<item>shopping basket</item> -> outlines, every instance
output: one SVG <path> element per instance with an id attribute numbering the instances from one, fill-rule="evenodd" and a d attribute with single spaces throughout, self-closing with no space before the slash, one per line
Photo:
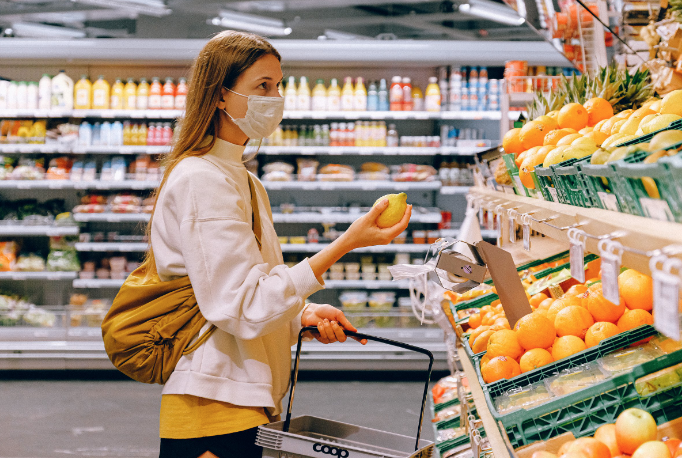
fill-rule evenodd
<path id="1" fill-rule="evenodd" d="M 355 337 L 379 342 L 424 354 L 429 357 L 429 366 L 423 395 L 416 441 L 411 437 L 311 416 L 291 417 L 291 413 L 298 373 L 303 333 L 308 332 L 317 332 L 317 327 L 304 327 L 299 334 L 286 420 L 259 426 L 257 434 L 256 444 L 263 447 L 263 457 L 274 458 L 431 458 L 435 444 L 426 440 L 420 440 L 423 419 L 434 358 L 430 351 L 411 345 L 391 340 L 350 331 L 344 331 L 347 336 Z"/>

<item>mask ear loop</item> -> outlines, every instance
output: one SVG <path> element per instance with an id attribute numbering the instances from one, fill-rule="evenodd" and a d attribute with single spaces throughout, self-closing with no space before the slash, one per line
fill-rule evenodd
<path id="1" fill-rule="evenodd" d="M 261 138 L 255 151 L 256 152 L 249 152 L 248 154 L 244 154 L 242 157 L 242 163 L 245 163 L 249 161 L 259 154 L 259 152 L 262 145 L 263 139 Z M 249 144 L 250 144 L 252 140 L 250 138 L 247 143 L 246 148 L 249 148 Z"/>

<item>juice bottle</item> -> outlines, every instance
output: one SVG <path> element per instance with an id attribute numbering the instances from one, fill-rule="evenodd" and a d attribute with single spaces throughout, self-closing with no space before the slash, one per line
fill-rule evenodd
<path id="1" fill-rule="evenodd" d="M 40 80 L 39 85 L 39 93 L 38 108 L 42 110 L 49 110 L 51 107 L 51 95 L 52 79 L 49 74 L 44 74 Z"/>
<path id="2" fill-rule="evenodd" d="M 332 78 L 330 84 L 330 86 L 327 92 L 327 110 L 337 112 L 341 110 L 341 91 L 336 78 Z"/>
<path id="3" fill-rule="evenodd" d="M 161 109 L 162 103 L 161 99 L 163 90 L 160 81 L 158 77 L 153 77 L 149 92 L 148 103 L 148 109 Z"/>
<path id="4" fill-rule="evenodd" d="M 131 126 L 129 121 L 125 121 L 123 127 L 123 145 L 130 145 L 132 144 L 131 131 Z"/>
<path id="5" fill-rule="evenodd" d="M 389 96 L 387 87 L 387 83 L 385 79 L 381 79 L 380 82 L 378 92 L 378 111 L 389 111 L 390 106 L 389 103 Z"/>
<path id="6" fill-rule="evenodd" d="M 176 93 L 174 103 L 174 108 L 177 110 L 185 110 L 186 99 L 188 91 L 188 87 L 187 85 L 186 78 L 180 78 L 178 84 L 176 88 Z"/>
<path id="7" fill-rule="evenodd" d="M 441 95 L 437 77 L 429 77 L 429 83 L 426 89 L 425 100 L 425 107 L 426 111 L 436 112 L 441 110 Z"/>
<path id="8" fill-rule="evenodd" d="M 297 100 L 296 109 L 299 111 L 310 111 L 311 107 L 311 93 L 306 76 L 301 76 L 299 86 L 297 92 Z"/>
<path id="9" fill-rule="evenodd" d="M 74 109 L 91 109 L 92 105 L 92 99 L 91 101 L 92 91 L 92 85 L 86 75 L 82 75 L 80 79 L 75 85 L 75 92 Z"/>
<path id="10" fill-rule="evenodd" d="M 123 108 L 124 102 L 123 98 L 124 94 L 124 85 L 119 77 L 117 78 L 114 84 L 111 88 L 110 109 L 122 110 Z"/>
<path id="11" fill-rule="evenodd" d="M 97 81 L 93 84 L 92 89 L 92 105 L 93 109 L 109 109 L 110 97 L 110 86 L 108 82 L 100 75 Z"/>
<path id="12" fill-rule="evenodd" d="M 128 110 L 136 110 L 137 86 L 132 78 L 128 78 L 126 84 L 124 88 L 123 105 L 123 109 Z"/>
<path id="13" fill-rule="evenodd" d="M 288 111 L 290 110 L 292 111 L 296 110 L 297 104 L 297 96 L 296 81 L 294 76 L 290 76 L 287 83 L 284 93 L 284 109 Z"/>
<path id="14" fill-rule="evenodd" d="M 140 82 L 137 87 L 136 98 L 136 109 L 140 110 L 144 110 L 148 109 L 149 105 L 149 99 L 150 86 L 145 78 L 141 78 Z"/>
<path id="15" fill-rule="evenodd" d="M 161 108 L 166 110 L 173 109 L 175 105 L 175 86 L 172 78 L 167 77 L 164 84 L 162 89 L 161 104 Z"/>
<path id="16" fill-rule="evenodd" d="M 411 80 L 408 76 L 402 79 L 403 100 L 402 107 L 402 111 L 412 111 L 413 107 L 412 96 L 412 91 Z"/>
<path id="17" fill-rule="evenodd" d="M 138 145 L 139 127 L 139 126 L 136 122 L 132 127 L 130 131 L 129 137 L 130 145 Z"/>
<path id="18" fill-rule="evenodd" d="M 171 126 L 172 125 L 168 122 L 163 124 L 162 131 L 162 140 L 161 144 L 164 145 L 170 145 L 170 144 L 172 140 L 173 132 Z"/>
<path id="19" fill-rule="evenodd" d="M 146 123 L 141 123 L 139 127 L 138 132 L 136 144 L 139 145 L 143 145 L 143 146 L 147 144 L 147 140 L 148 130 Z"/>
<path id="20" fill-rule="evenodd" d="M 390 111 L 402 111 L 403 107 L 403 88 L 401 84 L 402 80 L 400 76 L 394 76 L 392 79 L 392 83 L 390 89 L 389 97 L 390 107 Z"/>
<path id="21" fill-rule="evenodd" d="M 413 86 L 412 89 L 411 94 L 413 105 L 413 111 L 424 111 L 424 97 L 421 88 L 417 86 Z"/>
<path id="22" fill-rule="evenodd" d="M 365 87 L 364 82 L 362 77 L 358 77 L 356 81 L 356 85 L 354 93 L 354 98 L 353 109 L 357 111 L 367 111 L 367 91 Z"/>
<path id="23" fill-rule="evenodd" d="M 312 93 L 312 111 L 327 111 L 327 91 L 324 84 L 324 80 L 318 79 Z"/>
<path id="24" fill-rule="evenodd" d="M 378 111 L 379 104 L 379 100 L 376 82 L 372 81 L 369 85 L 367 97 L 367 111 Z"/>
<path id="25" fill-rule="evenodd" d="M 352 111 L 354 107 L 354 92 L 351 77 L 345 77 L 344 84 L 341 95 L 341 107 L 340 107 L 342 111 Z"/>
<path id="26" fill-rule="evenodd" d="M 53 108 L 66 109 L 68 110 L 73 109 L 74 103 L 73 99 L 74 91 L 74 84 L 72 79 L 66 75 L 65 70 L 60 70 L 59 74 L 52 79 L 51 92 L 51 100 L 52 98 L 51 107 Z"/>

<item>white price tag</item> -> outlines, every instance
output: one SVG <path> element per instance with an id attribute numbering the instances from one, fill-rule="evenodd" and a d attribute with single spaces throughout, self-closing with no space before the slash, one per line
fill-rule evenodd
<path id="1" fill-rule="evenodd" d="M 503 233 L 502 214 L 500 213 L 499 212 L 496 216 L 497 239 L 497 246 L 502 246 L 503 242 Z"/>
<path id="2" fill-rule="evenodd" d="M 479 206 L 478 213 L 479 225 L 482 226 L 484 225 L 484 210 L 482 206 Z"/>
<path id="3" fill-rule="evenodd" d="M 524 250 L 529 251 L 530 251 L 531 247 L 530 234 L 531 233 L 530 226 L 529 224 L 523 224 L 523 246 Z"/>
<path id="4" fill-rule="evenodd" d="M 509 241 L 512 243 L 516 243 L 516 226 L 514 218 L 510 216 L 509 221 Z"/>
<path id="5" fill-rule="evenodd" d="M 667 202 L 663 200 L 659 199 L 646 198 L 642 197 L 640 201 L 646 215 L 653 219 L 664 221 L 674 221 L 674 218 Z"/>
<path id="6" fill-rule="evenodd" d="M 488 209 L 487 214 L 487 229 L 490 230 L 494 230 L 495 220 L 495 216 L 492 210 Z"/>
<path id="7" fill-rule="evenodd" d="M 617 198 L 614 194 L 602 192 L 597 193 L 605 209 L 618 212 L 620 211 Z"/>
<path id="8" fill-rule="evenodd" d="M 569 255 L 571 276 L 579 282 L 584 283 L 585 281 L 585 272 L 584 257 L 586 234 L 584 231 L 574 228 L 568 230 L 568 236 L 570 244 Z"/>
<path id="9" fill-rule="evenodd" d="M 548 189 L 553 201 L 555 202 L 559 202 L 559 196 L 554 188 L 546 188 Z"/>
<path id="10" fill-rule="evenodd" d="M 602 286 L 604 298 L 615 304 L 620 304 L 620 299 L 618 285 L 618 276 L 620 272 L 620 262 L 616 259 L 607 259 L 602 256 L 602 262 L 601 266 L 602 274 Z"/>
<path id="11" fill-rule="evenodd" d="M 680 290 L 680 278 L 672 274 L 660 271 L 654 271 L 652 276 L 653 280 L 654 304 L 654 324 L 655 328 L 668 337 L 676 340 L 680 340 L 680 314 L 679 310 Z"/>

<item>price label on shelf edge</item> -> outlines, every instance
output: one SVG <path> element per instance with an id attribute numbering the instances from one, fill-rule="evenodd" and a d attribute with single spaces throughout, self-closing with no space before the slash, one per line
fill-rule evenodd
<path id="1" fill-rule="evenodd" d="M 526 224 L 523 224 L 523 247 L 525 251 L 530 251 L 531 247 L 530 234 L 530 225 Z"/>
<path id="2" fill-rule="evenodd" d="M 654 324 L 655 328 L 668 337 L 676 340 L 680 340 L 680 313 L 679 309 L 680 295 L 680 277 L 661 271 L 652 272 L 654 300 Z"/>

